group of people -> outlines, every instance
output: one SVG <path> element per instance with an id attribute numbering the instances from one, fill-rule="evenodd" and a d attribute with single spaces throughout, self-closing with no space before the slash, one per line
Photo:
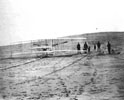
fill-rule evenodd
<path id="1" fill-rule="evenodd" d="M 90 53 L 90 46 L 86 43 L 88 42 L 85 42 L 83 48 L 83 49 L 85 52 L 86 54 L 87 52 Z M 99 41 L 95 44 L 94 45 L 94 50 L 98 49 L 96 50 L 99 51 L 100 51 L 101 47 L 101 43 Z M 108 53 L 111 54 L 111 45 L 109 41 L 108 40 L 107 47 Z M 81 53 L 81 50 L 80 52 L 81 48 L 80 43 L 78 43 L 77 46 L 78 53 Z"/>

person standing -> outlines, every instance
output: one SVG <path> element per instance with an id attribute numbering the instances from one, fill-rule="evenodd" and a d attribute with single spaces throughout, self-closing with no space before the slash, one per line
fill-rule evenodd
<path id="1" fill-rule="evenodd" d="M 101 43 L 98 41 L 97 46 L 99 50 L 101 46 Z"/>
<path id="2" fill-rule="evenodd" d="M 100 47 L 101 49 L 101 44 L 98 40 L 97 45 L 97 52 L 99 52 L 100 54 L 101 50 Z"/>
<path id="3" fill-rule="evenodd" d="M 77 48 L 78 53 L 82 53 L 80 51 L 80 45 L 78 41 Z"/>
<path id="4" fill-rule="evenodd" d="M 87 43 L 85 42 L 83 47 L 84 53 L 87 53 L 88 47 Z"/>
<path id="5" fill-rule="evenodd" d="M 90 45 L 88 48 L 88 53 L 90 53 Z"/>
<path id="6" fill-rule="evenodd" d="M 96 44 L 94 44 L 94 50 L 96 50 Z"/>
<path id="7" fill-rule="evenodd" d="M 108 53 L 111 54 L 111 43 L 110 45 L 109 40 L 107 45 L 108 51 Z"/>
<path id="8" fill-rule="evenodd" d="M 86 42 L 85 41 L 83 50 L 87 50 L 88 48 L 88 46 Z"/>

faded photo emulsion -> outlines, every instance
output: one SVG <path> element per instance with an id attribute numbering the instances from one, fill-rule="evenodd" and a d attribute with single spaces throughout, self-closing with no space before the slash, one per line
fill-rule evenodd
<path id="1" fill-rule="evenodd" d="M 124 60 L 124 18 L 123 9 L 124 9 L 122 0 L 106 0 L 102 1 L 96 0 L 77 0 L 79 1 L 71 0 L 61 0 L 63 1 L 55 0 L 1 0 L 0 3 L 0 100 L 124 100 Z"/>

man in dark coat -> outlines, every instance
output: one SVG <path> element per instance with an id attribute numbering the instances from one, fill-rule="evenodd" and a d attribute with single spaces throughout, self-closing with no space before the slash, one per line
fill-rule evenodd
<path id="1" fill-rule="evenodd" d="M 80 44 L 78 42 L 77 47 L 78 53 L 82 53 L 80 51 Z"/>
<path id="2" fill-rule="evenodd" d="M 101 43 L 98 41 L 97 46 L 99 50 L 101 46 Z"/>
<path id="3" fill-rule="evenodd" d="M 111 52 L 111 43 L 110 45 L 109 40 L 107 45 L 108 51 L 109 55 Z"/>
<path id="4" fill-rule="evenodd" d="M 96 44 L 94 44 L 94 50 L 96 50 Z"/>
<path id="5" fill-rule="evenodd" d="M 90 53 L 90 45 L 88 48 L 88 53 Z"/>
<path id="6" fill-rule="evenodd" d="M 88 48 L 88 46 L 86 42 L 85 41 L 83 50 L 87 50 Z"/>

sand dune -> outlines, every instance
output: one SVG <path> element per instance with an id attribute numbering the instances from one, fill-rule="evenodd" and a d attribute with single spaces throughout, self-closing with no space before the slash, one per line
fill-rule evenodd
<path id="1" fill-rule="evenodd" d="M 124 79 L 123 75 L 124 71 L 124 64 L 123 43 L 119 44 L 120 40 L 118 42 L 119 35 L 117 39 L 114 39 L 116 38 L 111 39 L 112 47 L 115 49 L 117 49 L 116 53 L 110 55 L 105 52 L 99 56 L 98 52 L 91 50 L 93 51 L 89 54 L 71 54 L 71 56 L 66 56 L 39 58 L 14 59 L 4 59 L 0 60 L 0 100 L 123 100 L 124 98 Z M 91 41 L 89 43 L 92 48 L 93 41 L 100 39 L 102 44 L 102 49 L 103 51 L 107 50 L 104 48 L 106 45 L 107 39 L 108 39 L 108 35 L 103 35 L 98 34 L 93 38 L 89 38 L 93 36 L 87 35 L 85 36 L 89 37 L 87 41 Z M 105 37 L 106 36 L 107 36 L 107 37 L 102 39 L 101 37 Z M 120 52 L 120 54 L 115 54 L 118 52 Z M 110 36 L 109 34 L 109 39 L 112 34 L 112 32 Z M 117 36 L 114 33 L 115 37 Z"/>

